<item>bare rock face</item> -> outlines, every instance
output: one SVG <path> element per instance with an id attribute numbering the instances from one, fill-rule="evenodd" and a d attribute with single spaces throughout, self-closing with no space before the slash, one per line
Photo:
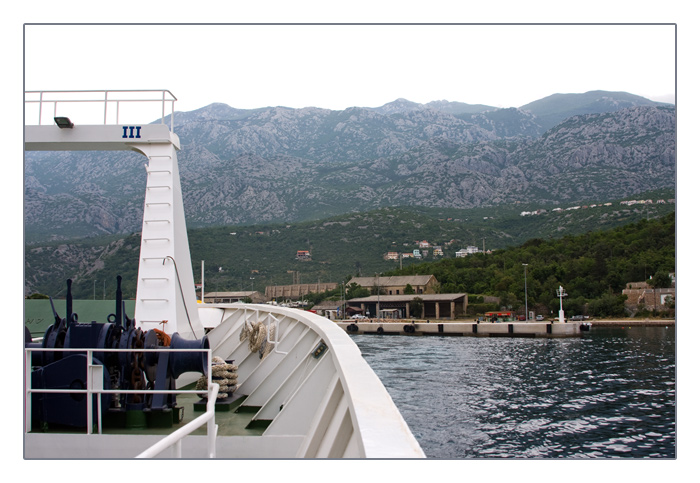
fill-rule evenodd
<path id="1" fill-rule="evenodd" d="M 242 110 L 216 103 L 195 111 L 176 114 L 176 129 L 183 147 L 178 155 L 188 226 L 198 226 L 304 220 L 388 206 L 425 206 L 466 208 L 517 202 L 565 202 L 604 198 L 617 199 L 648 190 L 675 186 L 676 109 L 623 93 L 594 92 L 576 96 L 555 95 L 519 108 L 503 109 L 438 101 L 423 105 L 400 99 L 379 108 L 354 107 L 339 111 L 316 108 L 293 109 L 282 107 Z M 31 153 L 25 153 L 25 235 L 28 242 L 140 231 L 145 186 L 144 159 L 133 153 Z"/>

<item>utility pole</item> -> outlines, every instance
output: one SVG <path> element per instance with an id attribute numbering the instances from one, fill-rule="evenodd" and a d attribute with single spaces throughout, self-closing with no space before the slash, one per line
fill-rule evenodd
<path id="1" fill-rule="evenodd" d="M 378 320 L 380 317 L 381 310 L 380 307 L 380 294 L 379 279 L 379 275 L 375 272 L 375 276 L 377 291 L 377 315 L 376 313 Z"/>

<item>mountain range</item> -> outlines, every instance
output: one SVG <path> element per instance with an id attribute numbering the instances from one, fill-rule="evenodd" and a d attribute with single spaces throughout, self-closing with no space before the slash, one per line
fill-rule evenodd
<path id="1" fill-rule="evenodd" d="M 341 111 L 311 107 L 300 109 L 273 107 L 245 110 L 217 103 L 190 112 L 175 112 L 175 129 L 183 147 L 178 155 L 188 227 L 301 221 L 392 206 L 468 208 L 517 203 L 572 203 L 598 199 L 618 199 L 655 189 L 675 187 L 676 139 L 676 107 L 622 92 L 593 91 L 583 94 L 556 94 L 517 108 L 500 109 L 495 107 L 442 101 L 420 104 L 401 99 L 376 108 L 351 107 Z M 140 230 L 146 178 L 141 155 L 104 152 L 29 152 L 25 154 L 25 240 L 30 243 L 107 234 L 133 233 Z"/>

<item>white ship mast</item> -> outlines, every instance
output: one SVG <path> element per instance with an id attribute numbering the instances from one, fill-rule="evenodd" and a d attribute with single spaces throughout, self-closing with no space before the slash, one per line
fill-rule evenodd
<path id="1" fill-rule="evenodd" d="M 38 113 L 25 113 L 25 150 L 30 151 L 82 151 L 129 150 L 141 153 L 148 159 L 146 166 L 147 178 L 135 308 L 136 326 L 143 330 L 158 329 L 170 334 L 177 332 L 183 337 L 189 339 L 201 338 L 204 332 L 198 313 L 177 160 L 177 152 L 180 148 L 179 138 L 172 130 L 175 97 L 167 90 L 153 91 L 32 91 L 26 93 L 25 104 L 38 109 Z M 119 108 L 129 103 L 157 104 L 161 106 L 161 123 L 136 125 L 119 123 Z M 71 120 L 71 109 L 81 113 L 87 102 L 88 107 L 103 112 L 103 124 L 83 124 Z M 171 119 L 170 127 L 164 123 L 167 106 Z M 37 119 L 38 123 L 30 126 L 32 119 Z"/>

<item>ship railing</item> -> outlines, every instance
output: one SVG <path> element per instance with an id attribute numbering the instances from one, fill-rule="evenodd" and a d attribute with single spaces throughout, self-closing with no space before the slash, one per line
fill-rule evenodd
<path id="1" fill-rule="evenodd" d="M 215 405 L 220 385 L 216 383 L 210 383 L 208 390 L 208 398 L 206 406 L 206 411 L 200 416 L 164 438 L 146 450 L 139 454 L 136 458 L 153 458 L 172 446 L 174 452 L 173 458 L 182 458 L 182 440 L 194 431 L 206 424 L 207 428 L 208 458 L 216 458 L 216 446 L 217 426 L 215 423 Z"/>
<path id="2" fill-rule="evenodd" d="M 87 434 L 94 434 L 93 422 L 93 395 L 98 395 L 97 400 L 96 428 L 98 434 L 102 434 L 102 401 L 101 394 L 193 394 L 200 395 L 205 391 L 196 389 L 190 390 L 183 389 L 169 390 L 144 389 L 140 390 L 104 389 L 104 365 L 92 363 L 94 353 L 118 352 L 137 353 L 185 352 L 207 352 L 207 367 L 210 368 L 212 363 L 212 349 L 197 349 L 193 348 L 177 349 L 162 347 L 155 349 L 137 348 L 116 349 L 100 348 L 57 348 L 25 347 L 25 432 L 32 432 L 32 393 L 42 393 L 86 394 L 86 418 Z M 86 365 L 87 373 L 86 388 L 82 389 L 73 388 L 67 389 L 36 389 L 31 386 L 32 362 L 32 352 L 72 352 L 86 354 Z M 220 386 L 212 381 L 212 372 L 207 370 L 207 397 L 206 412 L 164 438 L 137 456 L 137 458 L 148 458 L 155 457 L 169 447 L 174 447 L 174 458 L 181 458 L 181 442 L 185 437 L 206 424 L 207 432 L 208 456 L 213 459 L 216 455 L 216 443 L 217 427 L 215 420 L 215 404 Z"/>
<path id="3" fill-rule="evenodd" d="M 68 117 L 73 121 L 84 125 L 89 124 L 119 125 L 128 122 L 143 122 L 145 118 L 156 120 L 160 114 L 160 124 L 166 124 L 166 116 L 170 117 L 170 132 L 174 127 L 174 104 L 177 99 L 169 90 L 103 90 L 47 91 L 25 91 L 25 125 L 52 125 L 57 117 Z"/>

